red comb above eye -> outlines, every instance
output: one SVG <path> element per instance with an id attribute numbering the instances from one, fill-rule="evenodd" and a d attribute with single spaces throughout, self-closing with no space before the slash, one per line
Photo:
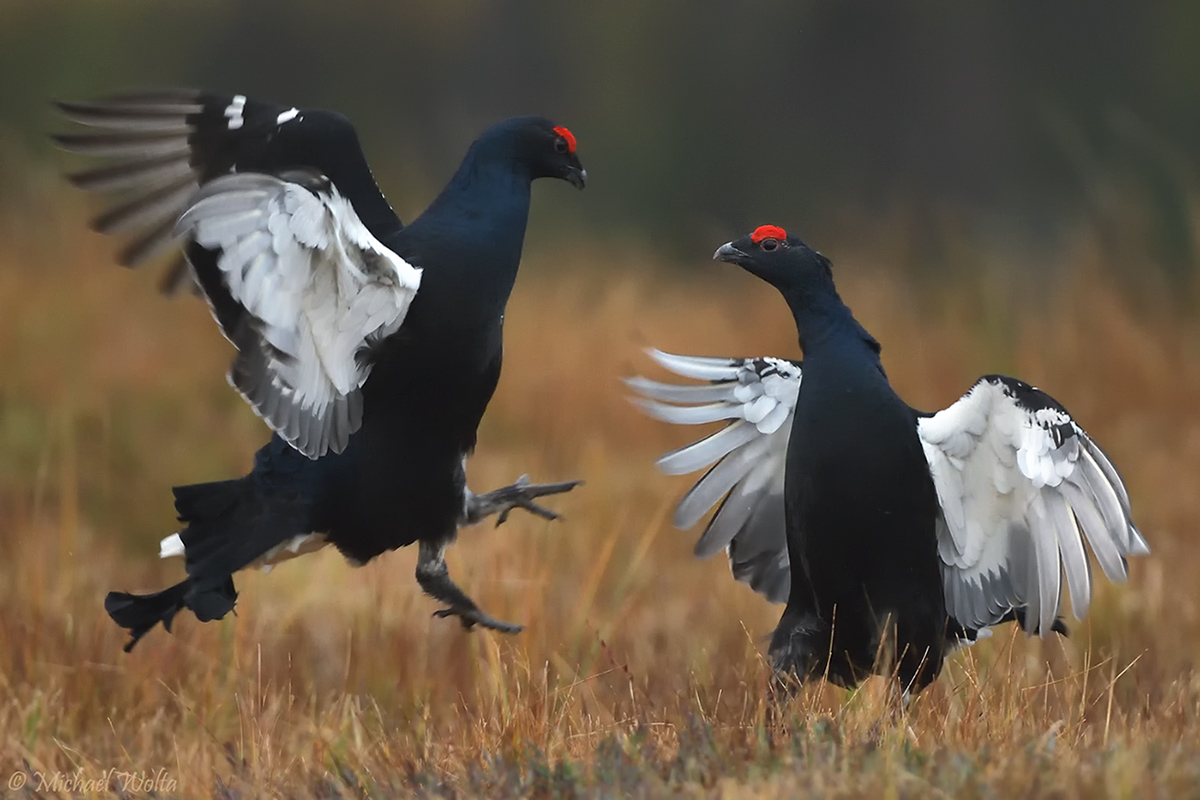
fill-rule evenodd
<path id="1" fill-rule="evenodd" d="M 567 142 L 568 150 L 569 153 L 575 153 L 577 144 L 576 139 L 570 130 L 562 126 L 557 126 L 552 129 Z"/>
<path id="2" fill-rule="evenodd" d="M 751 235 L 751 240 L 754 244 L 758 244 L 769 238 L 781 240 L 787 240 L 787 234 L 785 230 L 777 226 L 771 225 L 765 225 L 757 228 Z"/>

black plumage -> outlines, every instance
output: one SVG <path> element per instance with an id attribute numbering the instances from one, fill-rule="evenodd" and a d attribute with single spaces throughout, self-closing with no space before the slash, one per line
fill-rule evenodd
<path id="1" fill-rule="evenodd" d="M 1067 633 L 1058 616 L 1064 572 L 1076 618 L 1083 618 L 1091 599 L 1091 578 L 1085 539 L 1106 575 L 1117 581 L 1126 578 L 1126 556 L 1150 552 L 1130 517 L 1130 500 L 1113 464 L 1059 403 L 1028 384 L 1002 376 L 985 376 L 956 403 L 935 415 L 910 408 L 892 389 L 880 361 L 881 346 L 856 320 L 835 289 L 830 261 L 774 225 L 719 248 L 715 258 L 739 265 L 778 288 L 793 314 L 805 360 L 699 358 L 651 352 L 660 363 L 677 374 L 709 381 L 705 385 L 678 386 L 637 378 L 630 381 L 650 415 L 682 425 L 732 419 L 726 429 L 660 458 L 664 471 L 683 474 L 714 464 L 680 503 L 675 523 L 688 528 L 720 502 L 696 549 L 701 556 L 726 548 L 734 575 L 774 601 L 787 604 L 769 648 L 776 669 L 804 678 L 823 675 L 851 687 L 876 668 L 895 673 L 905 691 L 917 691 L 935 678 L 948 651 L 979 639 L 991 625 L 1015 620 L 1033 634 Z"/>
<path id="2" fill-rule="evenodd" d="M 94 130 L 56 137 L 69 150 L 123 160 L 71 176 L 84 189 L 127 192 L 116 207 L 96 220 L 99 231 L 134 234 L 121 262 L 135 265 L 182 242 L 190 266 L 174 266 L 163 283 L 168 289 L 194 280 L 237 353 L 229 379 L 276 432 L 244 478 L 175 489 L 182 532 L 163 541 L 163 555 L 184 555 L 188 578 L 158 595 L 109 594 L 105 608 L 133 637 L 130 647 L 159 621 L 168 627 L 177 611 L 188 607 L 202 620 L 222 618 L 235 604 L 232 573 L 332 544 L 353 562 L 364 563 L 386 551 L 419 542 L 418 581 L 468 628 L 477 624 L 510 633 L 520 629 L 486 615 L 450 580 L 442 554 L 461 526 L 518 506 L 552 519 L 534 498 L 570 490 L 576 482 L 537 486 L 521 482 L 478 496 L 467 489 L 464 462 L 476 445 L 476 430 L 501 375 L 503 314 L 520 263 L 533 179 L 556 177 L 582 188 L 586 179 L 571 132 L 540 117 L 518 117 L 499 123 L 476 139 L 452 180 L 422 215 L 404 227 L 376 186 L 350 122 L 333 112 L 289 108 L 236 96 L 181 91 L 127 96 L 99 103 L 60 103 L 64 115 Z"/>

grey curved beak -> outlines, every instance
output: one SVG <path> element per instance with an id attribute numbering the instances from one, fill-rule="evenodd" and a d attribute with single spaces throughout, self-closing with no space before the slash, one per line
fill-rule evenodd
<path id="1" fill-rule="evenodd" d="M 733 246 L 731 242 L 723 245 L 715 251 L 713 258 L 716 260 L 733 263 L 737 263 L 738 259 L 746 257 L 746 254 Z"/>
<path id="2" fill-rule="evenodd" d="M 577 170 L 571 169 L 566 176 L 567 181 L 577 188 L 581 190 L 585 188 L 587 179 L 587 174 L 586 169 L 581 169 Z"/>

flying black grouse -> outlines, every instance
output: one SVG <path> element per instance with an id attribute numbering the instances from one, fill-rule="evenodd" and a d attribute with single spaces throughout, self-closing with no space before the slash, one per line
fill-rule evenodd
<path id="1" fill-rule="evenodd" d="M 539 116 L 516 117 L 492 126 L 474 142 L 454 177 L 428 209 L 404 227 L 375 184 L 350 121 L 336 113 L 275 105 L 238 95 L 173 91 L 124 96 L 99 103 L 59 103 L 64 116 L 93 129 L 55 137 L 65 149 L 120 160 L 70 177 L 88 190 L 125 192 L 123 200 L 94 223 L 102 233 L 137 233 L 120 260 L 134 265 L 183 243 L 187 258 L 167 273 L 166 289 L 194 279 L 224 334 L 238 350 L 228 379 L 275 432 L 247 475 L 239 479 L 175 488 L 175 506 L 186 528 L 162 541 L 162 556 L 183 555 L 188 578 L 156 595 L 109 594 L 104 607 L 132 636 L 127 651 L 160 620 L 168 630 L 177 611 L 189 607 L 202 622 L 220 618 L 235 607 L 234 572 L 250 566 L 266 566 L 330 544 L 360 565 L 386 551 L 419 542 L 417 578 L 424 592 L 447 605 L 437 616 L 457 615 L 463 624 L 514 633 L 521 628 L 489 617 L 450 580 L 443 554 L 461 526 L 520 507 L 550 519 L 556 515 L 533 502 L 536 497 L 568 491 L 576 482 L 531 486 L 526 480 L 479 496 L 466 486 L 465 460 L 475 447 L 477 427 L 500 377 L 504 310 L 518 271 L 534 179 L 553 176 L 583 189 L 586 178 L 571 131 Z"/>
<path id="2" fill-rule="evenodd" d="M 636 378 L 629 381 L 648 414 L 682 425 L 733 420 L 719 432 L 664 456 L 658 463 L 666 473 L 683 474 L 714 465 L 678 504 L 674 523 L 688 529 L 724 497 L 695 548 L 701 558 L 726 548 L 734 576 L 773 601 L 788 603 L 769 647 L 774 667 L 802 678 L 826 674 L 836 683 L 852 687 L 878 665 L 894 670 L 906 692 L 920 690 L 937 676 L 946 652 L 988 634 L 990 625 L 1019 620 L 1031 634 L 1066 633 L 1058 618 L 1063 571 L 1076 619 L 1084 617 L 1093 592 L 1085 537 L 1105 574 L 1117 582 L 1126 579 L 1126 557 L 1150 552 L 1131 519 L 1128 492 L 1108 458 L 1058 402 L 1032 386 L 1010 377 L 986 375 L 951 407 L 933 414 L 913 410 L 893 392 L 880 363 L 880 345 L 855 319 L 836 293 L 829 260 L 777 226 L 764 226 L 716 251 L 715 259 L 735 263 L 779 289 L 794 315 L 804 362 L 776 358 L 728 359 L 650 353 L 667 370 L 708 384 L 680 386 Z M 893 648 L 893 664 L 875 664 L 885 635 Z"/>

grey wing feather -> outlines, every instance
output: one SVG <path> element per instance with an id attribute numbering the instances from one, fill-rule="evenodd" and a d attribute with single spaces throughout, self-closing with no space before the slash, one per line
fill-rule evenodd
<path id="1" fill-rule="evenodd" d="M 746 583 L 773 603 L 786 603 L 789 598 L 792 574 L 786 542 L 786 525 L 782 473 L 780 468 L 777 483 L 760 494 L 752 504 L 741 500 L 742 506 L 748 510 L 743 522 L 740 515 L 727 521 L 729 528 L 737 527 L 734 535 L 723 532 L 720 537 L 729 537 L 728 555 L 732 573 L 737 580 Z M 714 519 L 713 526 L 719 525 L 726 510 L 737 498 L 731 493 Z M 781 547 L 780 541 L 781 531 L 784 539 Z"/>
<path id="2" fill-rule="evenodd" d="M 728 426 L 698 441 L 661 457 L 657 465 L 668 474 L 682 474 L 711 467 L 678 503 L 673 522 L 682 530 L 693 526 L 714 507 L 719 505 L 696 545 L 695 554 L 703 559 L 725 549 L 734 576 L 774 602 L 786 602 L 791 580 L 784 514 L 784 469 L 791 418 L 801 384 L 801 364 L 781 359 L 735 359 L 681 356 L 653 350 L 648 353 L 662 366 L 678 375 L 710 382 L 698 385 L 673 385 L 639 377 L 627 379 L 626 384 L 641 396 L 634 402 L 651 417 L 675 424 L 701 424 L 729 420 Z"/>
<path id="3" fill-rule="evenodd" d="M 189 196 L 199 187 L 199 177 L 190 163 L 189 135 L 194 131 L 187 118 L 202 111 L 199 91 L 177 90 L 120 97 L 98 103 L 55 103 L 65 118 L 89 127 L 89 131 L 56 135 L 52 138 L 65 150 L 89 156 L 122 159 L 116 163 L 81 171 L 68 176 L 74 184 L 89 191 L 125 193 L 125 198 L 93 220 L 93 228 L 105 234 L 130 234 L 133 238 L 117 254 L 121 265 L 133 267 L 163 254 L 180 244 L 173 228 Z M 162 285 L 173 289 L 192 282 L 190 270 L 173 267 Z"/>

